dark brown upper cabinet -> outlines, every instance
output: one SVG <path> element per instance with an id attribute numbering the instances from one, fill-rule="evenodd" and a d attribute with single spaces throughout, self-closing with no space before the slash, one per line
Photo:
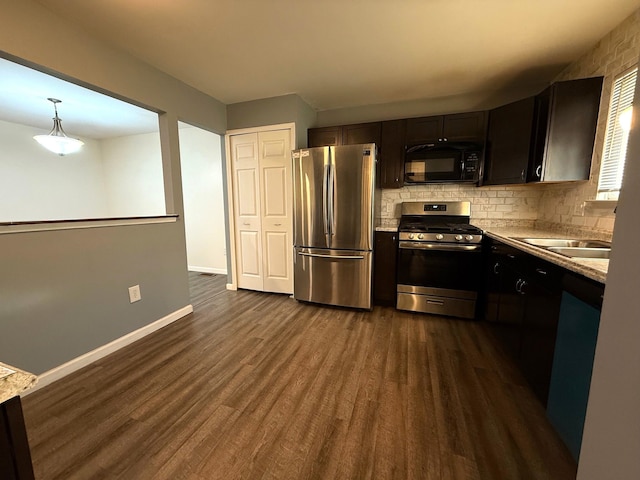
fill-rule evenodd
<path id="1" fill-rule="evenodd" d="M 337 126 L 335 127 L 325 127 L 308 129 L 308 148 L 314 147 L 329 146 L 342 145 L 342 127 Z"/>
<path id="2" fill-rule="evenodd" d="M 530 182 L 548 182 L 588 180 L 590 171 L 602 86 L 602 77 L 556 82 L 538 95 L 491 110 L 489 116 L 484 184 L 510 184 Z"/>
<path id="3" fill-rule="evenodd" d="M 534 147 L 529 181 L 565 181 L 588 180 L 590 171 L 602 89 L 603 77 L 588 78 L 554 83 L 537 97 L 537 129 L 534 133 Z"/>
<path id="4" fill-rule="evenodd" d="M 308 147 L 314 147 L 344 145 L 351 145 L 369 143 L 375 143 L 380 146 L 381 136 L 381 122 L 369 122 L 371 123 L 354 124 L 350 125 L 314 128 L 308 130 Z"/>
<path id="5" fill-rule="evenodd" d="M 486 123 L 486 111 L 465 113 L 437 116 L 414 118 L 407 119 L 406 132 L 406 145 L 414 145 L 424 143 L 431 143 L 451 141 L 463 141 L 484 143 Z"/>
<path id="6" fill-rule="evenodd" d="M 402 188 L 404 172 L 404 130 L 405 120 L 394 120 L 383 122 L 373 122 L 331 127 L 314 128 L 308 130 L 308 146 L 313 147 L 337 145 L 348 145 L 368 143 L 375 143 L 378 147 L 378 183 L 381 188 Z"/>
<path id="7" fill-rule="evenodd" d="M 525 183 L 527 179 L 533 139 L 532 135 L 534 122 L 534 117 L 536 104 L 535 96 L 502 106 L 490 111 L 487 138 L 485 149 L 485 156 L 487 160 L 485 167 L 484 184 L 510 184 Z"/>
<path id="8" fill-rule="evenodd" d="M 381 129 L 381 140 L 379 154 L 379 176 L 381 188 L 402 188 L 404 180 L 404 162 L 405 140 L 405 133 L 406 121 L 402 119 L 382 122 Z"/>
<path id="9" fill-rule="evenodd" d="M 374 122 L 370 123 L 347 125 L 342 127 L 342 145 L 352 145 L 370 143 L 374 143 L 379 146 L 381 139 L 381 122 Z"/>

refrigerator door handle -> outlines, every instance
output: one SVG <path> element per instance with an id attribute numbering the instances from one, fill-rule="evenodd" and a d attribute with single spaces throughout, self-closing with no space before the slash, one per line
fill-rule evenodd
<path id="1" fill-rule="evenodd" d="M 361 255 L 339 255 L 321 254 L 317 254 L 302 252 L 297 253 L 302 256 L 310 257 L 327 258 L 339 259 L 360 260 L 365 258 Z"/>
<path id="2" fill-rule="evenodd" d="M 330 218 L 330 214 L 328 202 L 329 188 L 328 183 L 330 179 L 330 172 L 331 168 L 330 164 L 324 165 L 323 180 L 323 186 L 322 199 L 324 234 L 329 236 L 330 232 L 330 223 L 329 225 Z"/>
<path id="3" fill-rule="evenodd" d="M 330 159 L 330 166 L 329 189 L 329 231 L 330 235 L 334 235 L 335 211 L 334 207 L 335 205 L 335 168 L 332 149 L 330 147 L 329 151 Z"/>

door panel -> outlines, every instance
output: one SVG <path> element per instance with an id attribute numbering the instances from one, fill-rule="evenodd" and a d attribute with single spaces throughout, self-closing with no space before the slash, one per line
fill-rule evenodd
<path id="1" fill-rule="evenodd" d="M 292 249 L 293 245 L 292 196 L 292 166 L 290 136 L 290 130 L 277 130 L 258 133 L 259 154 L 262 231 L 263 248 L 262 252 L 263 276 L 263 289 L 270 292 L 293 293 L 293 266 Z"/>
<path id="2" fill-rule="evenodd" d="M 272 280 L 285 280 L 291 277 L 291 270 L 288 264 L 288 260 L 290 256 L 291 246 L 288 242 L 289 236 L 284 232 L 265 232 L 266 254 L 265 284 L 267 279 Z"/>
<path id="3" fill-rule="evenodd" d="M 264 194 L 264 217 L 285 217 L 287 214 L 287 199 L 283 193 L 287 191 L 287 168 L 281 166 L 277 167 L 265 168 L 263 172 L 265 189 Z"/>
<path id="4" fill-rule="evenodd" d="M 315 302 L 324 304 L 371 309 L 372 288 L 371 281 L 372 257 L 371 252 L 347 250 L 305 249 L 296 248 L 294 264 L 296 278 L 294 296 L 298 300 Z"/>
<path id="5" fill-rule="evenodd" d="M 236 260 L 238 281 L 238 287 L 256 290 L 263 290 L 261 259 L 261 253 L 262 249 L 261 234 L 260 199 L 258 195 L 259 182 L 258 159 L 258 137 L 256 133 L 242 135 L 235 135 L 230 138 L 230 143 L 232 158 L 235 223 L 235 235 L 237 246 L 237 256 Z"/>
<path id="6" fill-rule="evenodd" d="M 373 250 L 373 203 L 375 172 L 375 145 L 370 144 L 366 147 L 361 146 L 352 146 L 330 147 L 332 151 L 331 157 L 333 173 L 332 178 L 333 188 L 328 202 L 333 204 L 331 209 L 332 213 L 330 248 L 340 249 Z M 370 155 L 364 155 L 362 151 L 368 151 Z"/>
<path id="7" fill-rule="evenodd" d="M 247 275 L 255 277 L 259 277 L 261 273 L 258 246 L 259 244 L 258 233 L 254 231 L 240 231 L 240 239 L 241 251 L 243 252 L 241 260 L 241 275 Z"/>
<path id="8" fill-rule="evenodd" d="M 238 214 L 242 217 L 250 216 L 251 217 L 257 217 L 259 210 L 257 194 L 257 189 L 256 168 L 241 170 L 236 170 L 236 183 L 238 191 L 242 193 L 238 197 Z"/>
<path id="9" fill-rule="evenodd" d="M 300 150 L 300 156 L 294 159 L 294 197 L 296 217 L 294 221 L 294 246 L 328 248 L 328 232 L 325 223 L 325 212 L 323 211 L 325 178 L 330 163 L 329 154 L 329 147 Z M 307 152 L 308 156 L 302 156 Z"/>

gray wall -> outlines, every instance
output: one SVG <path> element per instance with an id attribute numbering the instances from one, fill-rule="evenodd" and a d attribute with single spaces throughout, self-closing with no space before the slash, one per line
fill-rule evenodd
<path id="1" fill-rule="evenodd" d="M 175 224 L 128 226 L 36 233 L 0 234 L 0 360 L 35 373 L 41 373 L 163 317 L 189 304 L 186 251 L 183 222 L 180 218 Z M 178 137 L 177 118 L 220 134 L 226 132 L 226 109 L 223 104 L 140 61 L 93 38 L 73 23 L 66 22 L 32 0 L 3 1 L 0 19 L 0 52 L 23 59 L 28 64 L 37 64 L 61 77 L 163 112 L 160 118 L 160 128 L 167 209 L 168 213 L 183 214 Z M 140 283 L 143 301 L 129 305 L 127 287 Z"/>
<path id="2" fill-rule="evenodd" d="M 2 361 L 39 374 L 105 344 L 183 307 L 190 302 L 184 256 L 179 248 L 182 238 L 181 225 L 173 223 L 10 234 L 0 235 L 0 349 Z M 133 304 L 129 303 L 128 286 L 140 284 L 142 300 Z"/>
<path id="3" fill-rule="evenodd" d="M 292 122 L 296 124 L 296 148 L 307 147 L 307 129 L 316 123 L 316 112 L 297 95 L 291 94 L 282 96 L 232 104 L 227 106 L 227 126 L 229 130 L 264 126 Z"/>

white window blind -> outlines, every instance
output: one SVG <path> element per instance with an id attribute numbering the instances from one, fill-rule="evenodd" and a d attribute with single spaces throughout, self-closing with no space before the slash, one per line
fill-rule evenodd
<path id="1" fill-rule="evenodd" d="M 622 182 L 627 146 L 632 107 L 638 68 L 636 67 L 615 80 L 613 88 L 606 130 L 606 134 L 604 146 L 598 186 L 598 193 L 597 198 L 603 200 L 617 200 Z"/>

